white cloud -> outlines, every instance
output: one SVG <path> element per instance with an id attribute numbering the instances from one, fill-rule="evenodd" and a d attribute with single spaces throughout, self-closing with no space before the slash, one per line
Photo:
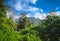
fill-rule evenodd
<path id="1" fill-rule="evenodd" d="M 30 6 L 29 7 L 29 8 L 25 10 L 28 11 L 34 12 L 39 11 L 39 8 L 34 7 Z"/>
<path id="2" fill-rule="evenodd" d="M 19 11 L 21 11 L 25 9 L 25 7 L 26 9 L 29 2 L 26 1 L 28 0 L 16 0 L 13 6 L 13 8 L 14 8 Z"/>
<path id="3" fill-rule="evenodd" d="M 16 3 L 15 5 L 15 9 L 18 10 L 22 10 L 23 8 L 21 4 L 20 3 Z"/>
<path id="4" fill-rule="evenodd" d="M 15 0 L 15 4 L 13 1 L 14 5 L 11 4 L 13 7 L 14 8 L 19 11 L 24 10 L 28 8 L 29 8 L 29 3 L 36 4 L 37 0 Z"/>
<path id="5" fill-rule="evenodd" d="M 60 11 L 56 11 L 58 12 L 54 12 L 59 16 L 60 15 Z"/>
<path id="6" fill-rule="evenodd" d="M 43 9 L 35 7 L 29 6 L 29 8 L 25 9 L 25 11 L 34 12 L 32 13 L 39 12 L 43 13 Z"/>
<path id="7" fill-rule="evenodd" d="M 30 1 L 34 4 L 36 4 L 37 0 L 32 0 Z"/>
<path id="8" fill-rule="evenodd" d="M 46 14 L 42 13 L 44 14 L 42 14 L 38 12 L 36 12 L 34 17 L 37 18 L 41 19 L 45 19 L 46 18 Z"/>
<path id="9" fill-rule="evenodd" d="M 29 8 L 30 11 L 34 11 L 39 10 L 39 9 L 35 7 L 33 7 Z"/>
<path id="10" fill-rule="evenodd" d="M 29 3 L 36 4 L 37 0 L 10 0 L 8 4 L 10 4 L 12 7 L 15 8 L 16 10 L 18 10 L 18 11 L 23 11 L 29 8 Z M 33 8 L 33 9 L 36 9 L 36 8 Z M 31 10 L 32 10 L 32 9 Z"/>

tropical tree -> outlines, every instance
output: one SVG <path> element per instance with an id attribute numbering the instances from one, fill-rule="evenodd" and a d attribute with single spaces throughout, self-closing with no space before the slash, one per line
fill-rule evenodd
<path id="1" fill-rule="evenodd" d="M 22 29 L 26 27 L 27 27 L 28 23 L 28 19 L 27 18 L 26 13 L 21 13 L 21 15 L 19 21 L 18 28 L 16 29 Z"/>

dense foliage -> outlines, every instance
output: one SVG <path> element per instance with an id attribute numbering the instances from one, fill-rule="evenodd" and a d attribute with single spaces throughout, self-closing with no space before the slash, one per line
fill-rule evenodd
<path id="1" fill-rule="evenodd" d="M 40 25 L 41 33 L 40 34 L 43 41 L 60 41 L 60 29 L 59 31 L 60 27 L 60 17 L 58 16 L 54 16 L 48 15 L 46 20 L 43 20 Z"/>

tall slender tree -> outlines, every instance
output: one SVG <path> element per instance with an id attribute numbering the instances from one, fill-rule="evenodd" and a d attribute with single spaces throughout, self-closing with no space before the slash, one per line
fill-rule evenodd
<path id="1" fill-rule="evenodd" d="M 6 17 L 6 11 L 5 10 L 7 9 L 4 3 L 4 0 L 0 0 L 0 19 L 2 17 Z"/>

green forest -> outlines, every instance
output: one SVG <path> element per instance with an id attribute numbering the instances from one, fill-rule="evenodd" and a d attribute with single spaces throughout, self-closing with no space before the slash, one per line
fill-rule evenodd
<path id="1" fill-rule="evenodd" d="M 46 16 L 46 19 L 40 21 L 40 24 L 36 26 L 31 22 L 29 22 L 27 18 L 25 13 L 22 13 L 18 24 L 17 24 L 13 21 L 12 17 L 8 18 L 7 19 L 6 10 L 7 10 L 10 8 L 5 5 L 3 0 L 0 0 L 0 41 L 60 41 L 60 15 L 58 16 L 54 13 L 48 13 L 50 14 Z"/>

